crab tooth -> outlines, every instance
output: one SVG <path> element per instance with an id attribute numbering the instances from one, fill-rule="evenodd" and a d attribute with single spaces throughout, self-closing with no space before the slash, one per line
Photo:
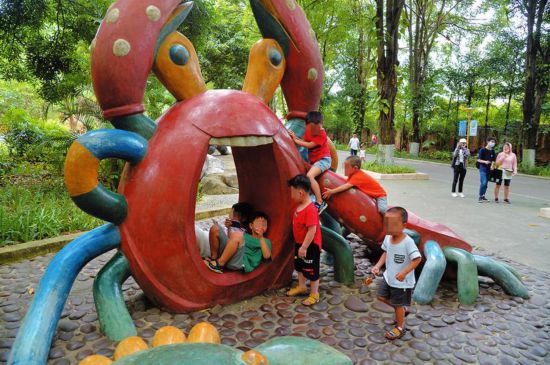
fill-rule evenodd
<path id="1" fill-rule="evenodd" d="M 237 147 L 252 147 L 269 144 L 273 143 L 273 138 L 266 136 L 236 136 L 234 137 L 218 137 L 220 138 L 213 137 L 209 140 L 211 145 L 223 145 Z"/>

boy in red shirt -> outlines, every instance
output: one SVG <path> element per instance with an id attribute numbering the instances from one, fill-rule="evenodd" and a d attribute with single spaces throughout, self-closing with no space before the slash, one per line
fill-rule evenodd
<path id="1" fill-rule="evenodd" d="M 316 200 L 315 204 L 320 215 L 327 207 L 327 204 L 323 201 L 319 185 L 315 178 L 330 168 L 331 164 L 331 158 L 327 135 L 325 131 L 322 127 L 323 117 L 322 113 L 318 112 L 309 112 L 306 117 L 306 129 L 302 140 L 297 137 L 291 130 L 289 132 L 295 143 L 300 146 L 304 147 L 308 149 L 308 157 L 309 161 L 312 165 L 307 174 L 311 184 L 311 189 L 315 196 Z"/>
<path id="2" fill-rule="evenodd" d="M 332 195 L 346 191 L 353 187 L 355 187 L 364 193 L 377 200 L 378 212 L 383 215 L 387 210 L 387 194 L 381 185 L 373 178 L 361 169 L 361 159 L 357 156 L 349 156 L 344 163 L 344 172 L 348 179 L 346 183 L 336 188 L 332 189 L 326 188 L 323 194 L 323 197 L 328 200 Z"/>
<path id="3" fill-rule="evenodd" d="M 320 296 L 318 291 L 319 287 L 320 254 L 322 247 L 322 242 L 320 225 L 318 212 L 310 197 L 311 187 L 309 178 L 304 175 L 298 175 L 287 182 L 291 189 L 291 197 L 294 202 L 299 203 L 293 216 L 293 234 L 295 242 L 295 256 L 294 261 L 295 269 L 298 273 L 298 285 L 287 292 L 287 296 L 295 296 L 307 293 L 306 279 L 309 279 L 311 288 L 309 296 L 301 302 L 303 305 L 310 306 L 319 302 Z"/>

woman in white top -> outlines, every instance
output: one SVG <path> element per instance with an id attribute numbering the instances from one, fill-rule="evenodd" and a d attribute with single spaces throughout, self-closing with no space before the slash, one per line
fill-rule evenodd
<path id="1" fill-rule="evenodd" d="M 451 166 L 454 173 L 452 187 L 452 196 L 455 197 L 459 196 L 464 198 L 465 196 L 463 193 L 463 183 L 466 175 L 467 169 L 467 160 L 470 155 L 470 152 L 468 148 L 466 139 L 462 138 L 459 141 L 453 153 L 453 157 Z M 458 196 L 456 191 L 456 186 L 458 181 Z"/>
<path id="2" fill-rule="evenodd" d="M 498 203 L 499 201 L 499 193 L 502 182 L 504 179 L 504 202 L 510 205 L 509 197 L 509 193 L 511 180 L 513 176 L 517 175 L 517 159 L 516 154 L 512 152 L 512 143 L 506 142 L 503 147 L 503 152 L 498 154 L 496 160 L 496 167 L 502 171 L 502 178 L 496 180 L 496 183 L 494 192 L 495 202 Z"/>

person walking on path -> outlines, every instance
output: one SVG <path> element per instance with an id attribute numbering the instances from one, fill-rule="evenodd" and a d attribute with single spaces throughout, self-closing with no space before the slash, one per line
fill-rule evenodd
<path id="1" fill-rule="evenodd" d="M 517 159 L 516 154 L 512 150 L 512 143 L 506 142 L 503 147 L 503 152 L 499 153 L 496 159 L 496 167 L 502 171 L 501 178 L 496 180 L 496 183 L 494 192 L 495 202 L 498 203 L 499 201 L 499 196 L 500 186 L 502 185 L 502 181 L 504 181 L 504 202 L 510 204 L 509 197 L 509 193 L 511 180 L 513 176 L 517 175 Z"/>
<path id="2" fill-rule="evenodd" d="M 479 150 L 478 155 L 477 165 L 479 169 L 480 175 L 479 203 L 488 202 L 488 201 L 485 197 L 490 173 L 493 168 L 493 164 L 496 159 L 496 155 L 494 149 L 496 142 L 495 138 L 489 138 L 487 141 L 486 147 Z"/>
<path id="3" fill-rule="evenodd" d="M 348 147 L 350 148 L 350 155 L 352 156 L 356 156 L 360 147 L 360 142 L 357 136 L 358 135 L 354 133 L 348 143 Z"/>
<path id="4" fill-rule="evenodd" d="M 459 141 L 453 153 L 452 163 L 451 165 L 454 173 L 452 185 L 452 196 L 455 197 L 459 196 L 463 198 L 466 196 L 463 193 L 463 184 L 467 171 L 467 161 L 470 155 L 470 152 L 467 146 L 467 140 L 463 138 L 459 140 Z M 456 191 L 456 186 L 458 181 L 458 196 Z"/>

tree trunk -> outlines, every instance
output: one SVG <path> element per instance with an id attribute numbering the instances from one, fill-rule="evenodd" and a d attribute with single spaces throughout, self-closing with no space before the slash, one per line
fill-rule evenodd
<path id="1" fill-rule="evenodd" d="M 489 80 L 488 90 L 487 94 L 486 109 L 485 121 L 484 134 L 484 139 L 485 141 L 488 137 L 488 121 L 489 115 L 490 103 L 492 84 L 492 80 Z"/>

